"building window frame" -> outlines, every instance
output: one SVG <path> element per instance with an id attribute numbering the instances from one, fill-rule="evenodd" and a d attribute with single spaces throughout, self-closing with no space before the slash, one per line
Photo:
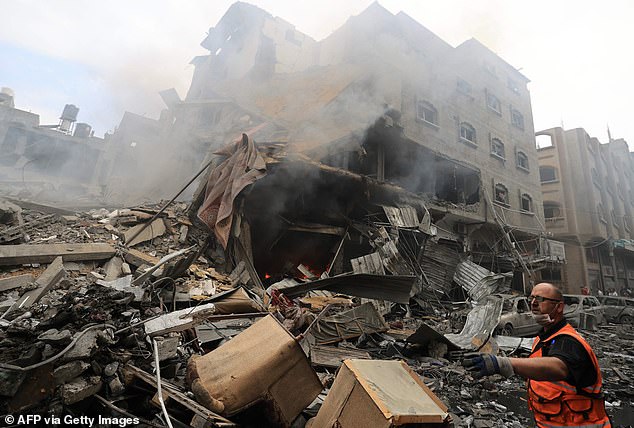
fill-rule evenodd
<path id="1" fill-rule="evenodd" d="M 494 203 L 500 205 L 507 207 L 510 207 L 509 200 L 509 194 L 508 187 L 502 183 L 496 182 L 494 186 Z"/>
<path id="2" fill-rule="evenodd" d="M 560 202 L 552 201 L 544 201 L 543 204 L 544 214 L 544 218 L 548 220 L 549 219 L 562 219 L 564 218 L 563 214 L 562 205 Z"/>
<path id="3" fill-rule="evenodd" d="M 524 117 L 520 111 L 511 107 L 511 122 L 513 126 L 523 131 L 524 131 L 525 127 L 524 122 Z"/>
<path id="4" fill-rule="evenodd" d="M 477 147 L 477 134 L 474 126 L 467 122 L 460 122 L 460 141 Z"/>
<path id="5" fill-rule="evenodd" d="M 520 196 L 520 211 L 525 214 L 534 214 L 534 206 L 532 197 L 527 193 L 521 193 Z"/>
<path id="6" fill-rule="evenodd" d="M 492 138 L 491 139 L 491 156 L 492 156 L 504 161 L 506 160 L 505 155 L 505 147 L 503 142 L 499 138 L 495 137 L 494 137 Z"/>
<path id="7" fill-rule="evenodd" d="M 516 167 L 521 170 L 528 172 L 530 171 L 530 167 L 528 155 L 522 151 L 518 150 L 516 154 Z"/>
<path id="8" fill-rule="evenodd" d="M 419 100 L 417 103 L 416 114 L 417 119 L 428 125 L 437 129 L 439 128 L 439 116 L 437 108 L 430 102 L 425 100 Z"/>
<path id="9" fill-rule="evenodd" d="M 502 107 L 499 98 L 489 91 L 487 90 L 485 91 L 486 99 L 486 104 L 488 109 L 494 112 L 500 116 L 502 115 Z"/>
<path id="10" fill-rule="evenodd" d="M 556 167 L 548 165 L 543 165 L 539 167 L 540 181 L 540 183 L 543 184 L 554 183 L 559 182 L 558 173 L 558 171 Z M 552 173 L 552 177 L 554 178 L 546 177 L 550 179 L 545 180 L 544 177 L 546 171 L 551 171 Z"/>

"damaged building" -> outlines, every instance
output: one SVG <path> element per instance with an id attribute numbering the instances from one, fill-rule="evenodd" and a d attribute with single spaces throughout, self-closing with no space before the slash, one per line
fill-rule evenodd
<path id="1" fill-rule="evenodd" d="M 188 174 L 208 160 L 213 151 L 245 134 L 257 144 L 284 146 L 289 159 L 303 155 L 313 162 L 358 175 L 372 182 L 391 184 L 411 194 L 420 221 L 426 216 L 437 228 L 435 243 L 449 244 L 450 253 L 470 253 L 476 262 L 496 272 L 515 271 L 514 287 L 522 291 L 525 284 L 539 280 L 539 270 L 553 263 L 539 239 L 544 229 L 539 173 L 527 78 L 474 38 L 454 48 L 402 12 L 394 15 L 376 3 L 319 42 L 296 30 L 293 25 L 257 7 L 241 2 L 233 4 L 201 44 L 210 54 L 194 58 L 195 71 L 191 86 L 183 101 L 173 90 L 162 93 L 167 108 L 156 123 L 163 135 L 144 149 L 149 152 L 179 140 L 178 150 L 169 158 L 177 164 L 172 185 L 185 182 Z M 129 133 L 118 147 L 129 150 L 136 137 Z M 402 200 L 386 197 L 379 205 L 405 204 Z"/>
<path id="2" fill-rule="evenodd" d="M 569 293 L 580 294 L 583 287 L 593 295 L 615 292 L 628 296 L 634 285 L 634 246 L 633 196 L 632 159 L 626 142 L 622 139 L 612 139 L 603 145 L 597 138 L 590 137 L 583 128 L 567 130 L 554 128 L 537 132 L 540 177 L 544 201 L 544 209 L 546 229 L 556 242 L 551 242 L 560 248 L 560 257 L 565 257 L 568 263 L 552 267 L 544 272 L 549 280 L 560 285 Z"/>
<path id="3" fill-rule="evenodd" d="M 15 108 L 13 91 L 3 87 L 0 96 L 0 181 L 2 182 L 3 194 L 66 203 L 80 196 L 85 197 L 87 201 L 100 195 L 105 172 L 101 170 L 101 160 L 105 150 L 104 139 L 96 137 L 92 134 L 91 126 L 85 123 L 77 123 L 79 109 L 71 104 L 64 106 L 58 125 L 41 125 L 39 115 Z"/>

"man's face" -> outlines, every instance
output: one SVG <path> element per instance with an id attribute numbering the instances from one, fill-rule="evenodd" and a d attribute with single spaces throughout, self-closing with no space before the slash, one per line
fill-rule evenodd
<path id="1" fill-rule="evenodd" d="M 553 288 L 547 285 L 541 284 L 537 284 L 533 289 L 530 295 L 529 300 L 531 307 L 531 311 L 535 314 L 547 314 L 551 315 L 551 318 L 556 319 L 559 312 L 563 313 L 563 302 L 557 298 Z"/>

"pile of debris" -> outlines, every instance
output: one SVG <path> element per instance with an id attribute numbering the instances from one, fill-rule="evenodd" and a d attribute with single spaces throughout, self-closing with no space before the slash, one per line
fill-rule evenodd
<path id="1" fill-rule="evenodd" d="M 108 210 L 77 212 L 12 199 L 0 205 L 0 388 L 0 413 L 7 415 L 38 415 L 53 426 L 83 418 L 83 424 L 215 427 L 246 426 L 316 427 L 333 426 L 529 426 L 533 424 L 522 400 L 525 387 L 521 379 L 475 381 L 459 364 L 465 352 L 477 351 L 518 355 L 530 350 L 530 339 L 494 337 L 503 301 L 493 293 L 508 290 L 512 275 L 492 272 L 464 257 L 459 244 L 437 230 L 420 200 L 387 184 L 378 186 L 354 176 L 300 159 L 278 162 L 279 146 L 257 151 L 245 135 L 212 170 L 205 188 L 191 205 L 181 203 Z M 604 367 L 609 410 L 614 415 L 631 407 L 632 330 L 610 327 L 590 336 Z M 340 184 L 337 192 L 331 190 L 333 182 Z"/>

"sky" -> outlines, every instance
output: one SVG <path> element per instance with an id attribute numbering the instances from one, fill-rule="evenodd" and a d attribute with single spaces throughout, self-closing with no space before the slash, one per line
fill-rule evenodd
<path id="1" fill-rule="evenodd" d="M 0 6 L 5 18 L 0 28 L 0 86 L 14 90 L 16 108 L 40 114 L 42 124 L 57 124 L 64 104 L 74 104 L 80 109 L 77 121 L 91 124 L 97 136 L 113 131 L 127 110 L 156 119 L 164 106 L 157 92 L 174 87 L 183 98 L 190 84 L 194 68 L 189 63 L 194 56 L 208 54 L 200 45 L 210 27 L 215 25 L 234 1 L 218 0 L 0 0 Z M 530 0 L 380 0 L 380 4 L 394 14 L 403 11 L 453 46 L 473 37 L 480 41 L 529 78 L 535 131 L 562 125 L 567 129 L 581 127 L 605 144 L 608 126 L 613 138 L 624 138 L 634 151 L 634 120 L 630 119 L 631 103 L 634 98 L 634 85 L 629 84 L 634 66 L 631 43 L 634 39 L 634 2 L 630 0 Z M 298 30 L 320 41 L 371 4 L 372 0 L 251 0 L 254 4 L 294 25 Z"/>

